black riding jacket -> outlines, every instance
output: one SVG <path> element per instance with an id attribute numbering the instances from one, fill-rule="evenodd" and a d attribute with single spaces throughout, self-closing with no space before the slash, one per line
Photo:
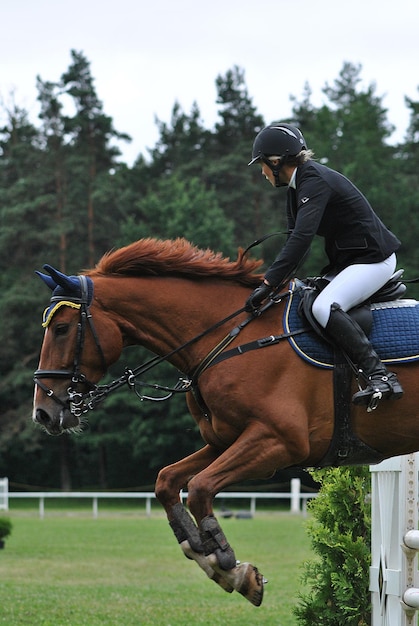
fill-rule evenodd
<path id="1" fill-rule="evenodd" d="M 296 168 L 296 190 L 288 187 L 287 204 L 287 222 L 289 235 L 286 243 L 266 273 L 265 278 L 273 286 L 279 286 L 292 276 L 306 254 L 309 250 L 313 239 L 316 234 L 325 238 L 324 247 L 330 263 L 321 273 L 333 270 L 340 271 L 350 265 L 361 263 L 373 263 L 383 261 L 399 248 L 401 244 L 392 232 L 388 230 L 373 210 L 365 196 L 343 175 L 311 159 Z"/>

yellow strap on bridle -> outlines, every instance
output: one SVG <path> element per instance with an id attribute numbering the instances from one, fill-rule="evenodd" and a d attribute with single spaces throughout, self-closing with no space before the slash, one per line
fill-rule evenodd
<path id="1" fill-rule="evenodd" d="M 59 300 L 54 306 L 50 306 L 45 309 L 43 316 L 42 327 L 47 328 L 52 318 L 59 308 L 63 306 L 66 306 L 77 309 L 80 309 L 81 305 L 80 303 L 76 303 L 69 301 L 63 300 Z"/>

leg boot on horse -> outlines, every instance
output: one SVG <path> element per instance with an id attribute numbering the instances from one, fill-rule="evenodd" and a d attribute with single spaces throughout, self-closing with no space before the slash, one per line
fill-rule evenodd
<path id="1" fill-rule="evenodd" d="M 207 560 L 199 532 L 192 518 L 186 510 L 181 502 L 173 506 L 172 513 L 172 518 L 169 523 L 186 557 L 197 562 L 200 567 L 204 570 L 208 577 L 221 586 L 226 591 L 231 593 L 235 588 L 225 581 L 223 577 L 218 574 Z"/>
<path id="2" fill-rule="evenodd" d="M 209 577 L 226 591 L 230 593 L 236 590 L 255 606 L 260 606 L 263 599 L 263 585 L 267 582 L 255 567 L 249 563 L 237 563 L 235 555 L 215 517 L 210 515 L 202 519 L 199 531 L 192 518 L 180 502 L 172 507 L 172 518 L 170 525 L 186 557 L 196 561 Z"/>
<path id="3" fill-rule="evenodd" d="M 357 366 L 366 382 L 366 387 L 353 395 L 353 404 L 367 406 L 369 411 L 375 409 L 380 399 L 400 399 L 403 395 L 403 390 L 395 374 L 387 371 L 362 329 L 351 317 L 340 308 L 338 304 L 332 304 L 331 312 L 326 331 L 334 341 L 348 356 Z"/>

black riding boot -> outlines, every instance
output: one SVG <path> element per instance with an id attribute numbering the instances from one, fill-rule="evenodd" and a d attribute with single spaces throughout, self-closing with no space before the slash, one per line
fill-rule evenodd
<path id="1" fill-rule="evenodd" d="M 366 405 L 370 410 L 375 409 L 380 399 L 398 399 L 402 397 L 403 390 L 395 374 L 387 371 L 365 334 L 359 325 L 335 303 L 331 307 L 331 314 L 325 330 L 337 345 L 343 350 L 362 373 L 367 385 L 365 389 L 359 391 L 353 395 L 353 403 L 357 405 Z"/>

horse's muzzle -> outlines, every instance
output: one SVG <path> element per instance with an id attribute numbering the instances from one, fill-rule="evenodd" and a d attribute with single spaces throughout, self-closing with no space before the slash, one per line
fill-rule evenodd
<path id="1" fill-rule="evenodd" d="M 62 409 L 57 416 L 52 416 L 45 410 L 41 408 L 36 408 L 33 418 L 34 422 L 42 426 L 48 434 L 57 436 L 68 430 L 74 429 L 80 425 L 79 418 L 74 415 L 67 409 Z"/>

